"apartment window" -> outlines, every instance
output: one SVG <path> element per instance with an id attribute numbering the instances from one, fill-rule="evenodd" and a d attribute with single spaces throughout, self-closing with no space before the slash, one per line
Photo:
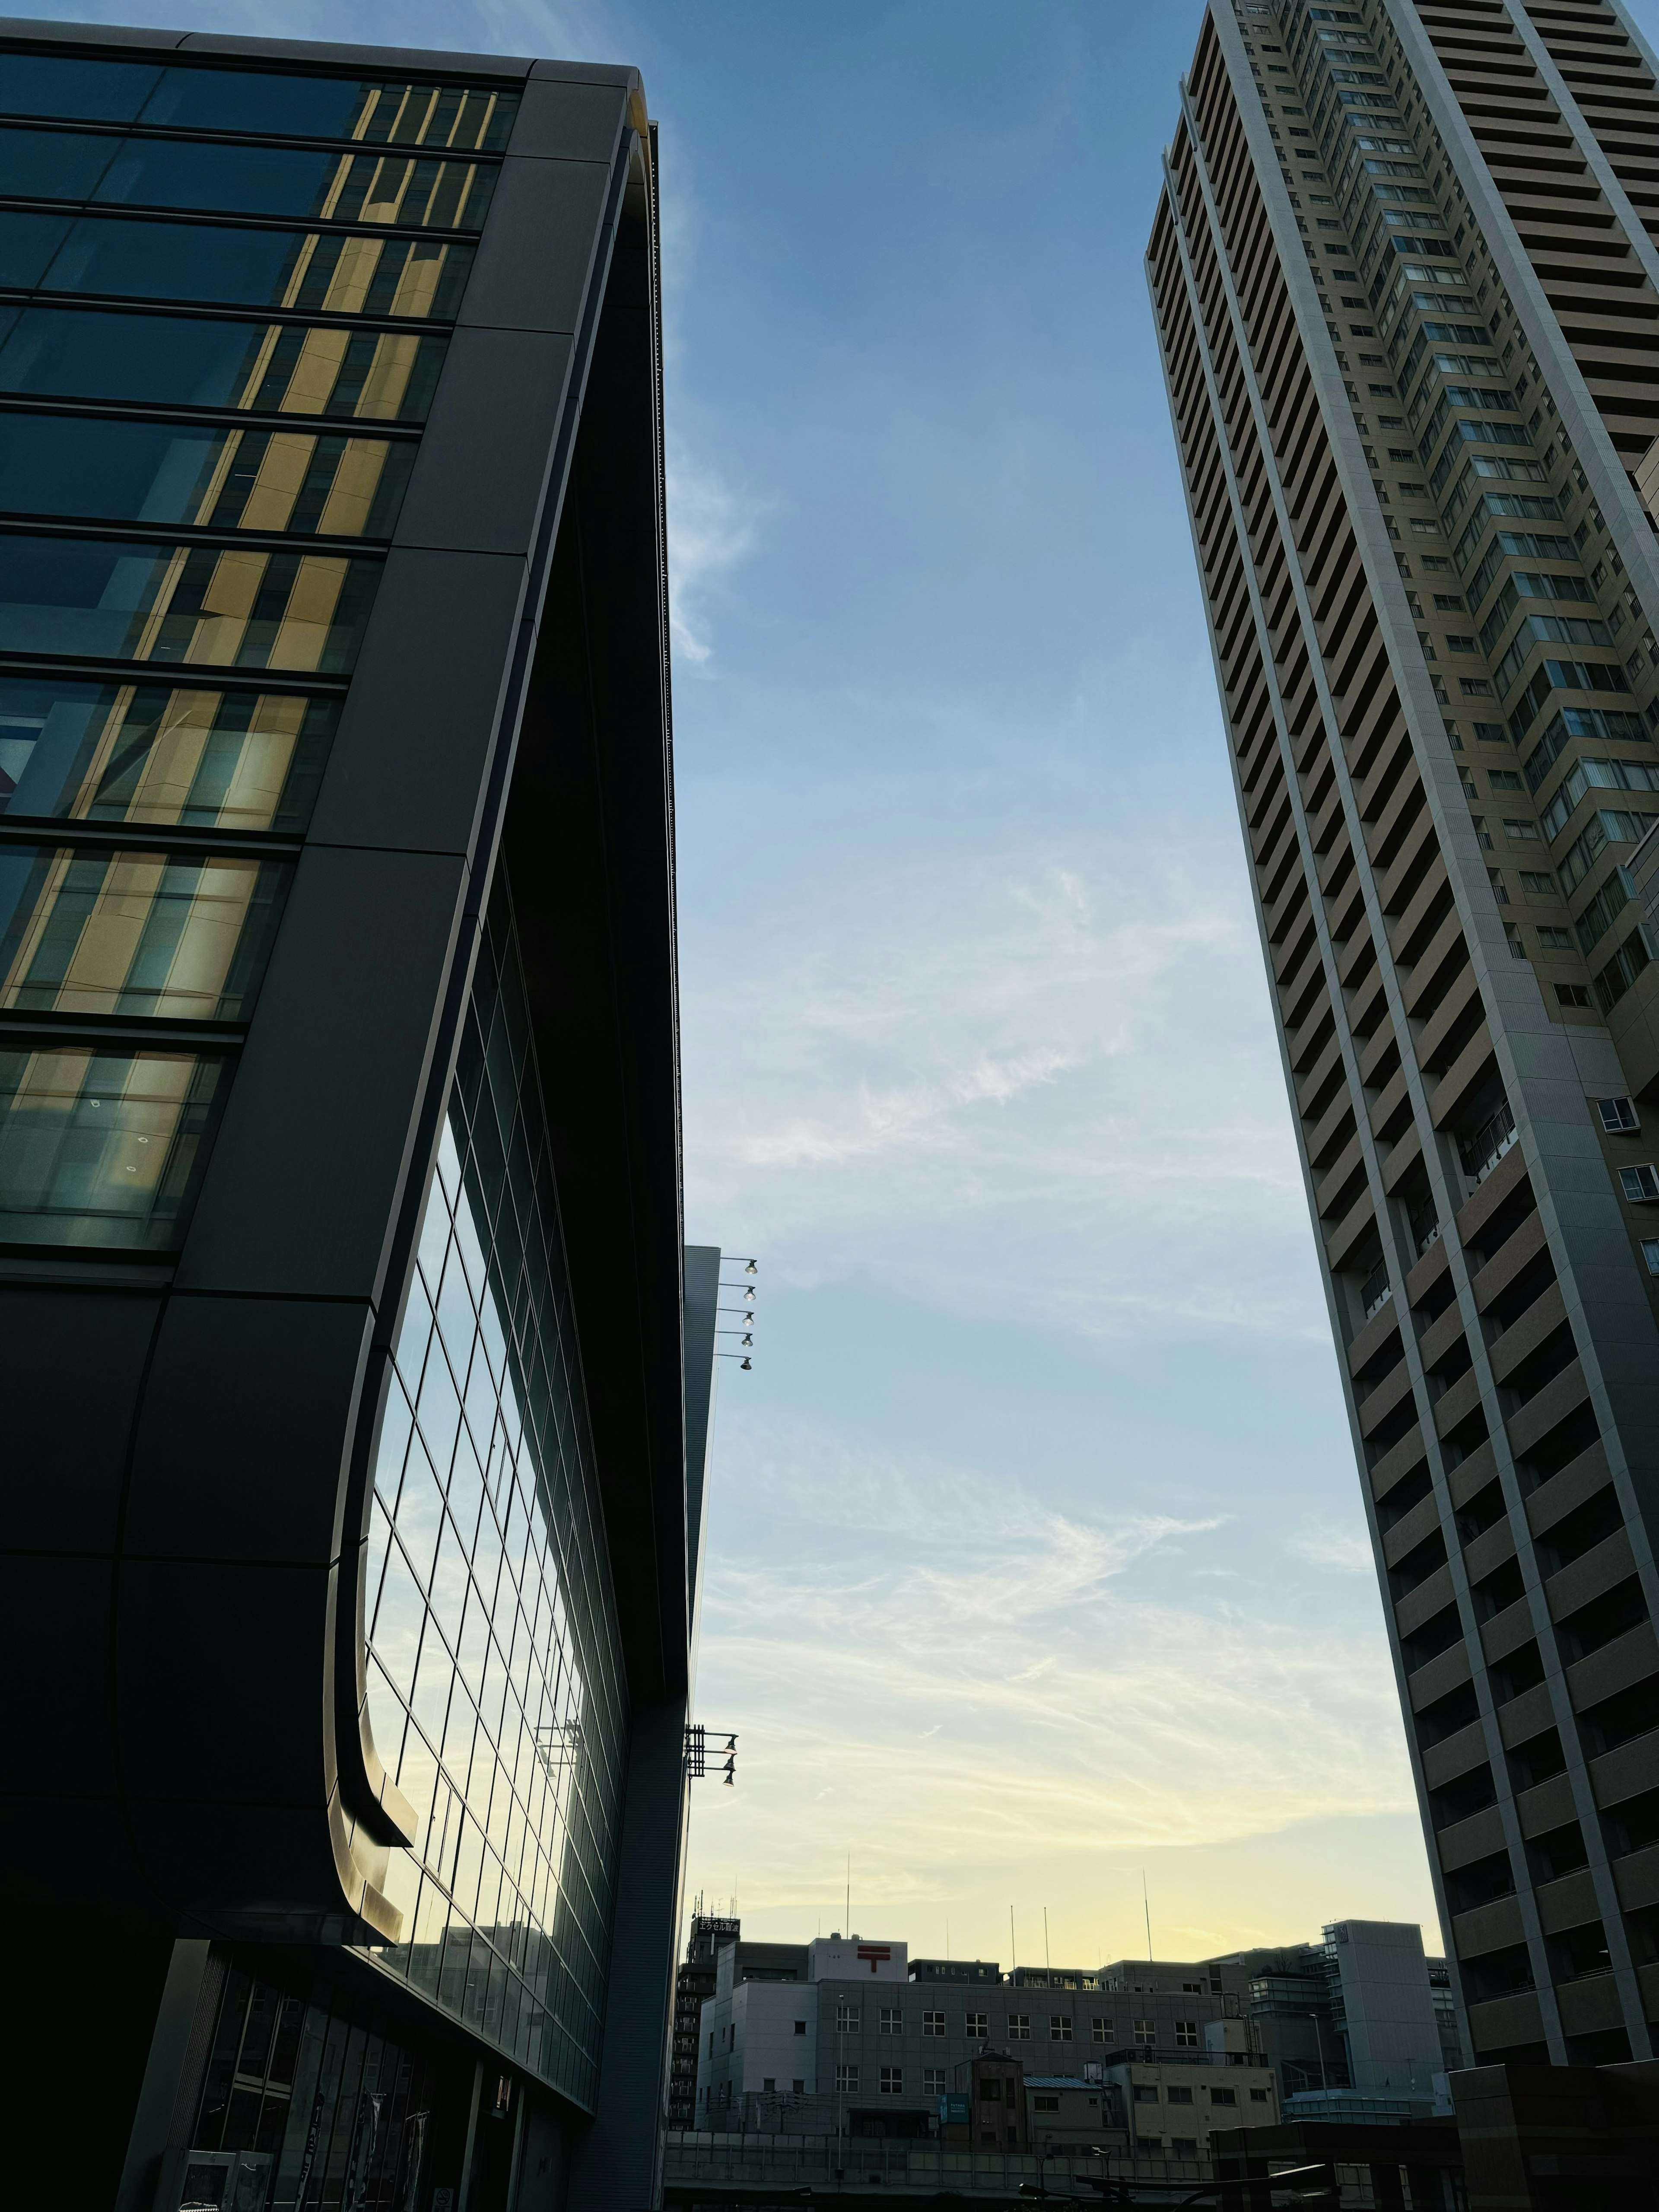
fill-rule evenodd
<path id="1" fill-rule="evenodd" d="M 946 2069 L 942 2067 L 923 2068 L 923 2094 L 944 2094 L 946 2087 Z"/>
<path id="2" fill-rule="evenodd" d="M 804 2077 L 796 2077 L 792 2080 L 792 2094 L 804 2094 L 805 2086 Z"/>
<path id="3" fill-rule="evenodd" d="M 884 2094 L 900 2095 L 903 2094 L 903 2071 L 900 2066 L 882 2066 L 879 2070 L 879 2092 Z"/>
<path id="4" fill-rule="evenodd" d="M 1265 2104 L 1270 2101 L 1269 2091 L 1265 2088 L 1252 2088 L 1249 2092 L 1250 2100 L 1254 2103 Z"/>
<path id="5" fill-rule="evenodd" d="M 1556 895 L 1557 887 L 1554 877 L 1547 872 L 1522 871 L 1520 879 L 1523 891 L 1539 895 Z"/>
<path id="6" fill-rule="evenodd" d="M 1170 2086 L 1166 2090 L 1167 2101 L 1172 2105 L 1192 2105 L 1194 2100 L 1193 2089 L 1189 2087 Z"/>
<path id="7" fill-rule="evenodd" d="M 1484 678 L 1463 677 L 1459 679 L 1462 695 L 1466 697 L 1490 697 L 1494 696 L 1491 682 Z"/>
<path id="8" fill-rule="evenodd" d="M 860 2069 L 857 2064 L 836 2064 L 835 2085 L 837 2094 L 858 2094 L 860 2090 Z"/>
<path id="9" fill-rule="evenodd" d="M 1436 592 L 1433 595 L 1433 605 L 1438 611 L 1463 611 L 1464 603 L 1462 594 Z"/>
<path id="10" fill-rule="evenodd" d="M 1170 2136 L 1169 2146 L 1170 2154 L 1176 2157 L 1196 2157 L 1198 2151 L 1198 2142 L 1196 2137 Z"/>
<path id="11" fill-rule="evenodd" d="M 1564 1007 L 1576 1009 L 1588 1009 L 1591 1002 L 1587 987 L 1574 984 L 1557 983 L 1554 987 L 1559 1003 Z"/>
<path id="12" fill-rule="evenodd" d="M 807 2031 L 807 2022 L 804 2020 L 798 2020 L 793 2022 L 793 2033 L 798 2036 L 805 2037 Z"/>
<path id="13" fill-rule="evenodd" d="M 1539 842 L 1540 831 L 1536 823 L 1525 819 L 1504 817 L 1504 826 L 1506 838 L 1512 842 Z"/>
<path id="14" fill-rule="evenodd" d="M 1073 2027 L 1070 2017 L 1062 2015 L 1050 2015 L 1049 2039 L 1068 2042 L 1073 2039 Z"/>
<path id="15" fill-rule="evenodd" d="M 1175 2025 L 1175 2039 L 1177 2048 L 1196 2048 L 1199 2042 L 1198 2025 L 1195 2021 L 1177 2021 Z"/>
<path id="16" fill-rule="evenodd" d="M 1521 775 L 1514 771 L 1504 770 L 1488 771 L 1488 780 L 1491 789 L 1495 793 L 1522 791 L 1524 787 Z"/>
<path id="17" fill-rule="evenodd" d="M 1620 1188 L 1626 1200 L 1632 1203 L 1649 1203 L 1659 1201 L 1659 1169 L 1650 1164 L 1620 1170 Z"/>
<path id="18" fill-rule="evenodd" d="M 861 2013 L 858 2006 L 842 2002 L 836 2006 L 836 2033 L 845 2033 L 860 2032 Z"/>
<path id="19" fill-rule="evenodd" d="M 1158 2104 L 1159 2100 L 1159 2090 L 1155 2084 L 1135 2084 L 1134 2092 L 1134 2101 L 1138 2104 Z"/>
<path id="20" fill-rule="evenodd" d="M 878 2032 L 884 2034 L 897 2034 L 902 2032 L 902 2008 L 895 2007 L 882 2007 L 879 2013 Z"/>
<path id="21" fill-rule="evenodd" d="M 1234 2107 L 1237 2102 L 1237 2093 L 1231 2088 L 1212 2087 L 1208 2091 L 1212 2104 L 1215 2106 Z"/>
<path id="22" fill-rule="evenodd" d="M 1632 1100 L 1627 1097 L 1598 1098 L 1595 1103 L 1604 1130 L 1609 1133 L 1636 1133 L 1639 1128 L 1639 1121 Z"/>
<path id="23" fill-rule="evenodd" d="M 1030 2016 L 1023 2014 L 1009 2014 L 1008 2026 L 1008 2033 L 1011 2039 L 1030 2039 Z"/>
<path id="24" fill-rule="evenodd" d="M 1186 1982 L 1182 1984 L 1182 1994 L 1203 1994 L 1203 1984 L 1195 1982 Z"/>
<path id="25" fill-rule="evenodd" d="M 1033 2096 L 1034 2109 L 1038 2112 L 1059 2114 L 1060 2100 L 1058 2094 L 1046 2094 L 1038 2093 Z"/>
<path id="26" fill-rule="evenodd" d="M 943 2010 L 929 2010 L 922 2012 L 922 2032 L 925 2036 L 943 2037 L 945 2033 L 945 2015 Z"/>
<path id="27" fill-rule="evenodd" d="M 1439 534 L 1437 523 L 1431 520 L 1414 518 L 1410 520 L 1409 527 L 1414 534 L 1436 536 Z"/>
<path id="28" fill-rule="evenodd" d="M 1155 2045 L 1157 2039 L 1155 2021 L 1148 2020 L 1136 2020 L 1133 2023 L 1133 2040 L 1137 2045 Z"/>
<path id="29" fill-rule="evenodd" d="M 1539 927 L 1536 933 L 1540 946 L 1549 951 L 1570 951 L 1572 948 L 1572 939 L 1569 930 L 1556 927 Z"/>
<path id="30" fill-rule="evenodd" d="M 1096 2016 L 1091 2019 L 1091 2034 L 1092 2041 L 1098 2044 L 1109 2044 L 1113 2039 L 1113 2023 L 1109 2019 Z"/>
<path id="31" fill-rule="evenodd" d="M 1449 650 L 1456 653 L 1474 653 L 1477 649 L 1477 641 L 1472 635 L 1449 633 L 1445 641 Z"/>
<path id="32" fill-rule="evenodd" d="M 988 2032 L 987 2014 L 983 2012 L 969 2011 L 964 2014 L 964 2034 L 970 2039 L 985 2039 Z"/>
<path id="33" fill-rule="evenodd" d="M 1642 1242 L 1641 1249 L 1644 1262 L 1650 1274 L 1659 1278 L 1659 1239 L 1648 1239 Z"/>
<path id="34" fill-rule="evenodd" d="M 762 2084 L 763 2093 L 775 2093 L 776 2087 L 776 2081 L 775 2077 L 764 2077 Z"/>

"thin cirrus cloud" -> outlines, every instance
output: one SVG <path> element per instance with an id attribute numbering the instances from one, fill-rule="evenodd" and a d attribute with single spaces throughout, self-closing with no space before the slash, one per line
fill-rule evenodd
<path id="1" fill-rule="evenodd" d="M 754 550 L 769 501 L 728 482 L 716 468 L 678 441 L 671 445 L 666 476 L 672 639 L 678 666 L 706 673 L 714 653 L 714 608 L 721 587 Z"/>
<path id="2" fill-rule="evenodd" d="M 742 1803 L 706 1798 L 699 1808 L 698 1860 L 712 1869 L 741 1856 L 747 1910 L 781 1929 L 825 1893 L 842 1841 L 859 1853 L 860 1893 L 890 1929 L 921 1908 L 951 1899 L 971 1942 L 978 1899 L 1042 1866 L 1049 1898 L 1077 1908 L 1110 1854 L 1211 1845 L 1273 1832 L 1287 1820 L 1400 1814 L 1411 1806 L 1410 1784 L 1376 1623 L 1346 1615 L 1291 1623 L 1270 1607 L 1170 1595 L 1170 1571 L 1232 1540 L 1231 1515 L 1049 1508 L 1030 1489 L 922 1455 L 861 1452 L 797 1425 L 744 1422 L 727 1439 L 727 1525 L 748 1531 L 712 1565 L 705 1595 L 702 1710 L 744 1713 Z"/>
<path id="3" fill-rule="evenodd" d="M 1094 1337 L 1188 1323 L 1308 1336 L 1324 1326 L 1310 1291 L 1298 1171 L 1268 1032 L 1259 952 L 1235 866 L 1200 844 L 1094 834 L 1059 848 L 1050 830 L 1011 850 L 903 854 L 830 881 L 823 866 L 762 890 L 731 958 L 714 943 L 688 971 L 688 1160 L 693 1210 L 703 1218 L 744 1221 L 779 1263 L 817 1277 L 856 1264 L 904 1291 L 954 1307 L 995 1308 L 1013 1281 L 1052 1324 Z"/>

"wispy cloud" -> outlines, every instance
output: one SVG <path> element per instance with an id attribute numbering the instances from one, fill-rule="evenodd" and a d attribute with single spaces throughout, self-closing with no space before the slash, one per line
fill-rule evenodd
<path id="1" fill-rule="evenodd" d="M 829 1791 L 838 1830 L 858 1843 L 865 1893 L 898 1912 L 907 1899 L 952 1893 L 1036 1862 L 1069 1862 L 1075 1883 L 1107 1852 L 1249 1838 L 1311 1817 L 1401 1812 L 1412 1800 L 1391 1685 L 1376 1661 L 1381 1626 L 1368 1617 L 1304 1623 L 1184 1583 L 1170 1549 L 1202 1553 L 1229 1541 L 1228 1515 L 1048 1509 L 1034 1490 L 920 1455 L 855 1452 L 817 1432 L 744 1424 L 726 1443 L 727 1543 L 706 1589 L 708 1656 L 700 1703 L 743 1730 L 744 1806 L 707 1806 L 696 1836 L 698 1859 L 714 1869 L 740 1850 L 752 1903 L 797 1903 L 822 1884 L 824 1837 L 797 1808 Z"/>
<path id="2" fill-rule="evenodd" d="M 713 651 L 711 604 L 720 584 L 753 550 L 767 502 L 732 483 L 710 464 L 672 444 L 666 469 L 671 606 L 673 646 L 680 662 L 701 670 L 708 663 Z"/>
<path id="3" fill-rule="evenodd" d="M 743 927 L 741 957 L 699 960 L 690 986 L 688 1119 L 693 1204 L 787 1266 L 872 1269 L 900 1286 L 957 1308 L 997 1306 L 1013 1290 L 1058 1326 L 1096 1335 L 1191 1324 L 1312 1335 L 1325 1325 L 1310 1295 L 1300 1183 L 1267 1016 L 1259 952 L 1240 889 L 1206 853 L 1125 836 L 898 861 L 837 884 L 774 885 Z"/>
<path id="4" fill-rule="evenodd" d="M 1370 1576 L 1376 1571 L 1371 1546 L 1363 1529 L 1322 1524 L 1306 1528 L 1290 1537 L 1290 1549 L 1313 1565 L 1338 1572 Z"/>

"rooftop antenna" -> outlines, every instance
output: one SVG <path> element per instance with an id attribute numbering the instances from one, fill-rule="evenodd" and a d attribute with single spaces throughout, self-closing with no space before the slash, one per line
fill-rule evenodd
<path id="1" fill-rule="evenodd" d="M 1148 1948 L 1149 1965 L 1153 1963 L 1153 1951 L 1146 1870 L 1143 1866 L 1143 1900 Z"/>
<path id="2" fill-rule="evenodd" d="M 1045 1971 L 1051 1969 L 1051 1962 L 1049 1954 L 1048 1920 L 1048 1909 L 1046 1905 L 1042 1908 L 1043 1917 L 1045 1958 Z"/>
<path id="3" fill-rule="evenodd" d="M 846 1916 L 844 1926 L 850 1936 L 850 1850 L 847 1856 L 846 1899 Z"/>
<path id="4" fill-rule="evenodd" d="M 1014 1922 L 1014 1910 L 1011 1902 L 1010 1910 L 1011 1946 L 1011 1969 L 1017 1968 L 1017 1948 Z"/>

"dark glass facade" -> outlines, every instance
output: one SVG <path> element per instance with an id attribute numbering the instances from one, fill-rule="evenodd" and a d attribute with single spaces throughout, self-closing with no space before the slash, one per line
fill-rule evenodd
<path id="1" fill-rule="evenodd" d="M 9 24 L 0 33 L 0 1333 L 8 1348 L 9 1484 L 0 1486 L 0 1649 L 11 1677 L 41 1680 L 0 1814 L 0 1860 L 46 2002 L 39 2099 L 61 2066 L 97 2074 L 73 2192 L 118 2211 L 538 2212 L 654 2201 L 684 1811 L 684 1755 L 719 1255 L 682 1244 L 653 133 L 629 69 Z M 92 2055 L 75 1992 L 115 1957 L 120 1989 Z"/>
<path id="2" fill-rule="evenodd" d="M 404 1315 L 375 1468 L 366 1585 L 369 1639 L 368 1705 L 380 1754 L 422 1823 L 418 1849 L 394 1854 L 386 1885 L 409 1938 L 375 1955 L 532 2070 L 589 2104 L 597 2080 L 626 1741 L 626 1697 L 548 1144 L 511 897 L 504 870 L 497 876 L 465 1024 L 459 1065 L 422 1223 L 416 1279 Z"/>

